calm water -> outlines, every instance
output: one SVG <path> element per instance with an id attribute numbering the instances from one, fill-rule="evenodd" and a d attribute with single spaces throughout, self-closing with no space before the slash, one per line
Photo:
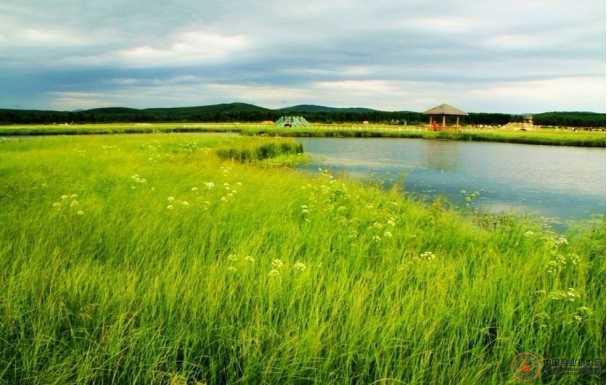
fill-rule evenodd
<path id="1" fill-rule="evenodd" d="M 348 176 L 382 178 L 389 184 L 397 182 L 399 173 L 405 172 L 404 184 L 406 192 L 432 199 L 440 195 L 460 204 L 464 202 L 461 190 L 481 192 L 474 205 L 494 212 L 509 211 L 548 217 L 559 223 L 590 218 L 594 215 L 604 216 L 606 212 L 606 149 L 473 142 L 439 141 L 415 139 L 368 139 L 302 138 L 297 140 L 304 144 L 305 151 L 317 158 L 316 162 L 303 166 L 308 169 L 327 168 L 337 173 L 345 172 Z"/>

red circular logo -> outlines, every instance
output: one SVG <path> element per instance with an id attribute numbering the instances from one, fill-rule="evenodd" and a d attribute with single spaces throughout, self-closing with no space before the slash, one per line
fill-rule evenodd
<path id="1" fill-rule="evenodd" d="M 511 363 L 511 371 L 515 378 L 520 381 L 525 382 L 529 382 L 535 379 L 539 374 L 541 369 L 541 365 L 539 359 L 533 354 L 528 352 L 524 352 L 516 355 L 513 359 Z"/>

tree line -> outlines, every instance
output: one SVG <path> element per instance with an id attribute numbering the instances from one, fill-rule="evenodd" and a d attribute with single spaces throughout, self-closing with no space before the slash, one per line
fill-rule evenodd
<path id="1" fill-rule="evenodd" d="M 354 112 L 331 111 L 301 112 L 288 112 L 262 109 L 251 111 L 209 111 L 190 109 L 158 109 L 150 110 L 120 109 L 101 109 L 72 112 L 28 110 L 0 110 L 0 124 L 4 125 L 25 124 L 66 124 L 115 123 L 180 123 L 209 122 L 226 123 L 275 121 L 284 115 L 297 115 L 302 116 L 311 123 L 337 124 L 344 123 L 359 123 L 363 122 L 404 125 L 427 124 L 430 118 L 418 112 L 392 112 L 376 111 Z M 605 114 L 584 112 L 551 112 L 533 115 L 535 125 L 552 126 L 591 127 L 605 127 Z M 471 113 L 460 118 L 460 125 L 503 125 L 513 122 L 522 122 L 525 116 L 519 115 L 496 113 Z M 455 124 L 455 117 L 448 117 L 447 124 Z M 434 119 L 440 123 L 443 117 L 438 116 Z"/>

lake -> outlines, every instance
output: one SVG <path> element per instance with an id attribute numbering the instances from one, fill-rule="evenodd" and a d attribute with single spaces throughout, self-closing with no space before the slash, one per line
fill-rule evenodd
<path id="1" fill-rule="evenodd" d="M 405 192 L 426 199 L 434 199 L 439 196 L 444 196 L 450 201 L 461 205 L 466 202 L 461 190 L 481 192 L 471 205 L 495 212 L 513 212 L 541 217 L 557 225 L 606 215 L 606 150 L 602 148 L 587 148 L 556 146 L 545 146 L 479 142 L 464 142 L 414 139 L 364 138 L 297 138 L 298 142 L 303 143 L 306 152 L 314 157 L 315 161 L 300 167 L 313 170 L 321 168 L 359 178 L 383 179 L 387 185 L 403 183 Z M 404 181 L 399 182 L 399 173 L 404 173 Z"/>

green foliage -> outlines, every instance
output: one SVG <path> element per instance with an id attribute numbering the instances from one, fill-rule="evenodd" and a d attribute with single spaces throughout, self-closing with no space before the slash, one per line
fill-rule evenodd
<path id="1" fill-rule="evenodd" d="M 227 160 L 232 160 L 240 162 L 250 162 L 273 158 L 286 155 L 295 155 L 303 153 L 303 145 L 290 141 L 280 141 L 275 139 L 270 141 L 263 139 L 261 143 L 255 142 L 245 144 L 241 143 L 237 146 L 233 146 L 225 148 L 217 148 L 216 153 L 220 159 Z"/>
<path id="2" fill-rule="evenodd" d="M 606 126 L 606 113 L 578 112 L 548 112 L 534 115 L 533 114 L 534 124 L 538 125 L 547 126 L 575 127 L 598 128 Z"/>
<path id="3" fill-rule="evenodd" d="M 531 351 L 540 358 L 605 359 L 605 222 L 566 238 L 542 230 L 539 226 L 519 218 L 468 218 L 437 203 L 428 206 L 405 199 L 397 188 L 387 191 L 332 177 L 324 170 L 313 176 L 293 170 L 258 167 L 259 162 L 242 163 L 218 159 L 215 148 L 260 148 L 265 139 L 220 135 L 145 135 L 32 138 L 0 142 L 0 239 L 0 384 L 114 383 L 119 384 L 348 384 L 357 383 L 492 384 L 517 383 L 510 371 L 510 362 L 518 352 Z M 538 378 L 537 383 L 601 383 L 601 376 Z"/>
<path id="4" fill-rule="evenodd" d="M 404 111 L 387 112 L 361 108 L 333 108 L 309 105 L 305 105 L 276 110 L 272 110 L 245 103 L 232 103 L 194 107 L 137 109 L 117 107 L 93 109 L 75 112 L 0 109 L 0 125 L 19 124 L 66 124 L 115 123 L 161 123 L 214 122 L 218 123 L 275 121 L 288 112 L 296 112 L 310 122 L 331 124 L 338 123 L 358 123 L 365 122 L 404 125 L 413 125 L 428 122 L 428 117 L 418 112 Z M 582 127 L 605 127 L 605 114 L 585 112 L 551 112 L 534 115 L 535 124 L 542 125 Z M 504 125 L 510 122 L 521 122 L 524 116 L 499 113 L 471 113 L 460 118 L 463 125 Z M 455 124 L 455 117 L 447 117 L 447 123 Z"/>

